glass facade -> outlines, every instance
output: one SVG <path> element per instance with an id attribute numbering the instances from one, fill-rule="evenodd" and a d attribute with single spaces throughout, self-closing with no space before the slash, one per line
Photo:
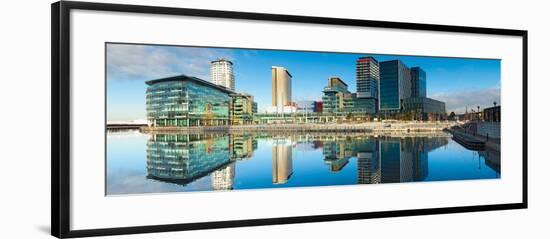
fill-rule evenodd
<path id="1" fill-rule="evenodd" d="M 323 107 L 322 111 L 325 113 L 335 113 L 344 111 L 344 95 L 347 94 L 351 95 L 347 88 L 347 84 L 344 83 L 340 78 L 336 77 L 330 77 L 328 80 L 328 86 L 325 87 L 323 93 L 325 94 L 322 98 L 322 107 Z"/>
<path id="2" fill-rule="evenodd" d="M 419 67 L 414 67 L 412 68 L 411 69 L 411 97 L 427 97 L 426 80 L 426 73 Z"/>
<path id="3" fill-rule="evenodd" d="M 409 68 L 399 60 L 392 60 L 390 61 L 380 62 L 380 92 L 379 107 L 381 111 L 401 111 L 403 100 L 410 97 L 411 93 L 411 76 Z"/>
<path id="4" fill-rule="evenodd" d="M 354 98 L 353 112 L 363 112 L 369 114 L 374 114 L 377 112 L 376 108 L 376 104 L 377 100 L 373 98 Z"/>
<path id="5" fill-rule="evenodd" d="M 162 127 L 169 126 L 173 127 L 211 125 L 227 125 L 229 122 L 230 95 L 231 91 L 200 79 L 183 75 L 179 76 L 149 81 L 146 83 L 149 85 L 146 92 L 146 104 L 147 118 L 150 124 L 155 127 Z"/>
<path id="6" fill-rule="evenodd" d="M 373 114 L 376 113 L 376 98 L 359 98 L 357 93 L 350 93 L 347 88 L 347 84 L 344 83 L 340 78 L 336 77 L 331 77 L 328 82 L 328 86 L 323 91 L 324 95 L 322 98 L 322 112 L 327 113 L 340 113 L 344 112 L 349 113 L 353 112 Z"/>
<path id="7" fill-rule="evenodd" d="M 250 124 L 253 122 L 254 104 L 254 100 L 253 96 L 247 94 L 239 93 L 231 94 L 232 104 L 230 108 L 231 116 L 231 124 L 236 125 Z"/>
<path id="8" fill-rule="evenodd" d="M 404 104 L 404 112 L 410 112 L 416 115 L 415 119 L 420 120 L 440 120 L 445 118 L 446 114 L 445 103 L 437 100 L 425 97 L 413 97 L 405 99 Z"/>

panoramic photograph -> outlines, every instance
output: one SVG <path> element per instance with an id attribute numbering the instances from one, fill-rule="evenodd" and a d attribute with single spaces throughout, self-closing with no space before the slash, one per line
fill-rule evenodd
<path id="1" fill-rule="evenodd" d="M 333 186 L 425 182 L 457 180 L 481 180 L 500 179 L 501 60 L 434 56 L 420 56 L 358 53 L 181 46 L 123 43 L 105 43 L 106 97 L 106 195 L 121 195 L 154 193 Z"/>

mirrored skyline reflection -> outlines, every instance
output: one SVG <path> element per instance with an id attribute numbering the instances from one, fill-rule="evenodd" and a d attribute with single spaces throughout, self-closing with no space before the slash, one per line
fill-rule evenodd
<path id="1" fill-rule="evenodd" d="M 324 134 L 286 135 L 254 134 L 146 134 L 129 132 L 108 132 L 107 195 L 164 192 L 230 190 L 291 187 L 392 183 L 500 178 L 500 154 L 486 151 L 472 151 L 464 148 L 455 142 L 445 134 L 417 137 L 400 137 L 365 135 Z"/>

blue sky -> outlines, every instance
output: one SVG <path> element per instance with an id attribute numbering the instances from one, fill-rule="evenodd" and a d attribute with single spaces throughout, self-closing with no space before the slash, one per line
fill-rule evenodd
<path id="1" fill-rule="evenodd" d="M 260 112 L 271 104 L 271 66 L 281 66 L 287 68 L 293 76 L 292 85 L 293 100 L 321 100 L 322 90 L 330 76 L 338 76 L 348 84 L 350 91 L 355 92 L 355 61 L 360 56 L 373 56 L 379 61 L 400 59 L 409 67 L 420 66 L 426 73 L 428 97 L 446 102 L 448 112 L 454 111 L 458 113 L 464 112 L 465 107 L 491 106 L 493 101 L 500 103 L 500 60 L 388 55 L 310 52 L 216 48 L 113 44 L 107 44 L 107 121 L 125 121 L 145 119 L 145 81 L 181 74 L 199 77 L 209 81 L 209 69 L 210 61 L 220 58 L 230 59 L 234 64 L 235 83 L 236 91 L 254 94 Z"/>

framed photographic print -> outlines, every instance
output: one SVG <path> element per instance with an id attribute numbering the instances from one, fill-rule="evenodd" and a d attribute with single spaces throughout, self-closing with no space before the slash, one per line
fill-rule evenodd
<path id="1" fill-rule="evenodd" d="M 517 30 L 347 19 L 114 4 L 60 1 L 52 4 L 52 233 L 58 238 L 344 220 L 527 208 L 527 31 Z"/>

